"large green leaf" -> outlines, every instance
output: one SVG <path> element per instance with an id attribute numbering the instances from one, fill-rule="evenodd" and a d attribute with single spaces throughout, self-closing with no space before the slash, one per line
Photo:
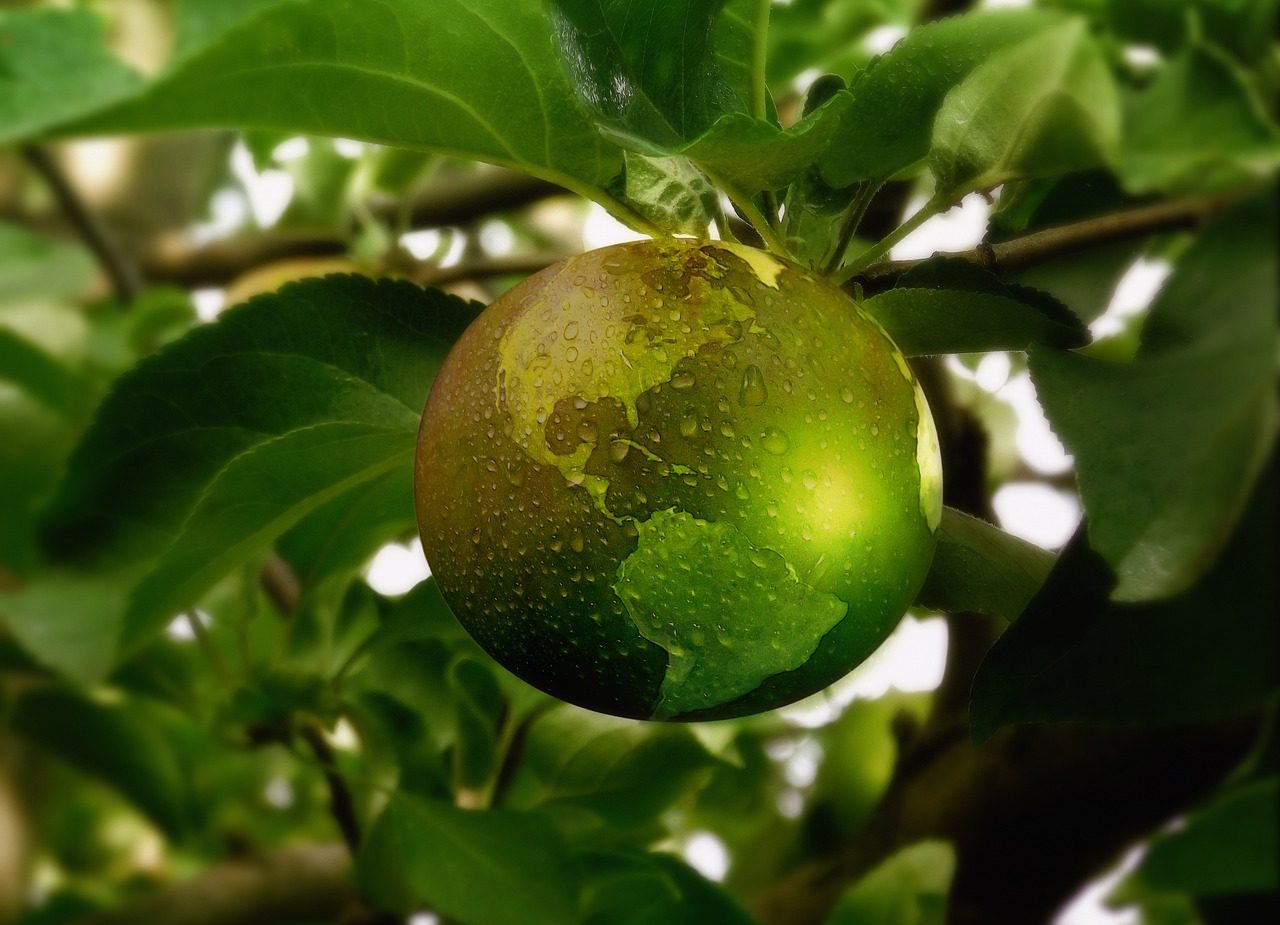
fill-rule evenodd
<path id="1" fill-rule="evenodd" d="M 923 842 L 900 850 L 847 889 L 825 925 L 942 925 L 946 919 L 947 898 L 955 865 L 955 851 L 945 842 Z"/>
<path id="2" fill-rule="evenodd" d="M 47 516 L 47 543 L 53 562 L 81 570 L 73 581 L 64 569 L 43 575 L 3 601 L 3 609 L 25 640 L 62 639 L 36 626 L 77 587 L 114 587 L 112 594 L 84 594 L 82 619 L 94 627 L 100 660 L 110 660 L 114 630 L 124 628 L 118 643 L 131 648 L 181 608 L 189 607 L 225 572 L 253 556 L 304 516 L 363 484 L 411 467 L 414 437 L 428 388 L 448 349 L 479 306 L 407 284 L 352 276 L 305 281 L 258 298 L 157 352 L 120 378 L 73 455 Z M 35 652 L 51 664 L 66 664 L 60 652 Z"/>
<path id="3" fill-rule="evenodd" d="M 772 0 L 725 0 L 720 14 L 714 25 L 712 39 L 713 51 L 717 58 L 721 75 L 735 96 L 745 101 L 747 113 L 759 117 L 766 115 L 769 106 L 766 73 L 771 12 L 774 5 Z"/>
<path id="4" fill-rule="evenodd" d="M 290 434 L 321 425 L 343 423 L 413 435 L 432 379 L 450 345 L 477 311 L 478 306 L 408 284 L 351 276 L 302 281 L 225 313 L 217 323 L 198 329 L 144 361 L 119 379 L 72 458 L 67 477 L 50 509 L 47 531 L 52 552 L 61 559 L 127 561 L 163 550 L 176 536 L 208 487 L 242 454 Z"/>
<path id="5" fill-rule="evenodd" d="M 577 92 L 605 124 L 619 132 L 653 145 L 672 146 L 699 136 L 721 114 L 744 109 L 747 103 L 726 80 L 713 41 L 716 18 L 725 0 L 549 0 L 557 44 Z"/>
<path id="6" fill-rule="evenodd" d="M 1280 780 L 1274 777 L 1234 786 L 1202 808 L 1190 814 L 1181 828 L 1157 836 L 1137 871 L 1121 889 L 1139 887 L 1144 891 L 1183 892 L 1198 895 L 1237 895 L 1280 891 L 1280 829 L 1275 822 L 1280 816 Z"/>
<path id="7" fill-rule="evenodd" d="M 975 737 L 984 738 L 999 726 L 1016 722 L 1075 721 L 1102 724 L 1200 722 L 1257 713 L 1273 695 L 1278 681 L 1275 564 L 1279 553 L 1275 515 L 1277 500 L 1274 472 L 1250 500 L 1251 515 L 1240 527 L 1211 572 L 1187 592 L 1166 600 L 1136 604 L 1108 600 L 1115 578 L 1102 558 L 1077 537 L 1063 554 L 1042 590 L 989 652 L 975 679 L 971 703 L 971 722 Z"/>
<path id="8" fill-rule="evenodd" d="M 63 122 L 95 111 L 132 94 L 141 86 L 142 79 L 110 54 L 103 45 L 99 17 L 85 9 L 64 10 L 38 9 L 19 11 L 0 11 L 0 145 L 29 138 Z"/>
<path id="9" fill-rule="evenodd" d="M 947 93 L 979 65 L 999 50 L 1013 46 L 1063 20 L 1059 16 L 1041 11 L 1022 10 L 979 13 L 955 17 L 915 29 L 896 47 L 854 78 L 850 90 L 854 100 L 831 144 L 819 163 L 824 179 L 834 187 L 844 187 L 863 179 L 885 179 L 922 161 L 929 152 L 934 119 Z"/>
<path id="10" fill-rule="evenodd" d="M 1264 174 L 1280 162 L 1280 133 L 1238 67 L 1219 51 L 1203 45 L 1186 49 L 1161 70 L 1153 82 L 1128 100 L 1120 173 L 1129 189 L 1136 193 L 1164 190 L 1224 186 Z"/>
<path id="11" fill-rule="evenodd" d="M 507 810 L 467 811 L 441 801 L 394 795 L 366 837 L 358 858 L 358 876 L 366 892 L 381 908 L 407 913 L 426 906 L 454 920 L 487 925 L 559 925 L 578 920 L 579 867 L 551 823 L 538 815 Z"/>
<path id="12" fill-rule="evenodd" d="M 930 571 L 917 599 L 919 606 L 949 612 L 975 611 L 998 616 L 1011 621 L 1018 617 L 1043 584 L 1053 566 L 1054 555 L 983 521 L 948 507 L 944 511 L 938 533 L 938 545 Z"/>
<path id="13" fill-rule="evenodd" d="M 1121 118 L 1118 92 L 1106 61 L 1083 20 L 1070 19 L 989 56 L 947 95 L 935 118 L 930 164 L 940 190 L 952 198 L 971 190 L 989 188 L 1016 177 L 1062 174 L 1111 162 L 1119 140 Z"/>
<path id="14" fill-rule="evenodd" d="M 956 259 L 939 258 L 921 265 L 902 277 L 895 288 L 867 299 L 862 307 L 884 326 L 906 355 L 919 355 L 1018 350 L 1041 346 L 1065 348 L 1084 346 L 1089 340 L 1088 330 L 1071 312 L 1046 293 L 1006 283 L 972 263 Z"/>
<path id="15" fill-rule="evenodd" d="M 16 730 L 61 758 L 114 787 L 168 833 L 180 832 L 188 820 L 190 808 L 184 773 L 173 747 L 150 715 L 137 704 L 102 704 L 76 692 L 49 688 L 26 693 L 15 701 L 11 720 Z"/>
<path id="16" fill-rule="evenodd" d="M 403 430 L 335 420 L 296 430 L 253 446 L 231 460 L 213 479 L 171 544 L 135 590 L 123 629 L 125 642 L 147 638 L 179 610 L 190 605 L 221 576 L 250 558 L 308 513 L 350 489 L 394 471 L 412 468 L 414 437 Z"/>
<path id="17" fill-rule="evenodd" d="M 182 21 L 199 31 L 193 39 L 180 38 L 182 50 L 170 68 L 134 99 L 64 130 L 77 134 L 211 127 L 259 128 L 355 138 L 384 144 L 425 148 L 514 167 L 596 196 L 620 166 L 616 152 L 600 136 L 576 96 L 553 46 L 551 26 L 540 4 L 502 0 L 383 0 L 375 5 L 355 0 L 263 0 L 237 3 L 234 9 L 206 17 L 189 12 Z"/>
<path id="18" fill-rule="evenodd" d="M 1276 205 L 1269 191 L 1223 214 L 1186 252 L 1151 311 L 1137 358 L 1127 365 L 1056 352 L 1033 352 L 1030 370 L 1054 430 L 1074 456 L 1092 544 L 1119 573 L 1118 597 L 1132 600 L 1180 591 L 1212 564 L 1216 551 L 1242 510 L 1246 497 L 1275 437 L 1277 419 L 1275 362 L 1277 285 Z"/>

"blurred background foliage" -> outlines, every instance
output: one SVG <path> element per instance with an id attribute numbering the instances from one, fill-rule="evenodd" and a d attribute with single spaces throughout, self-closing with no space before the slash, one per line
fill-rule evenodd
<path id="1" fill-rule="evenodd" d="M 1275 201 L 1280 75 L 1274 0 L 1047 0 L 991 29 L 963 1 L 839 0 L 679 5 L 770 24 L 749 56 L 766 82 L 725 117 L 710 90 L 687 91 L 710 114 L 700 123 L 673 120 L 671 89 L 631 71 L 650 107 L 598 112 L 598 134 L 558 68 L 534 75 L 551 100 L 529 110 L 502 42 L 552 58 L 538 3 L 498 4 L 493 44 L 468 47 L 463 2 L 29 2 L 0 2 L 0 676 L 0 923 L 133 922 L 789 923 L 1246 923 L 1274 920 L 1277 892 L 1275 546 Z M 410 481 L 413 415 L 448 345 L 483 302 L 564 255 L 637 236 L 625 223 L 777 238 L 796 259 L 846 272 L 918 360 L 940 420 L 951 506 L 1006 530 L 949 515 L 938 566 L 921 603 L 879 654 L 829 691 L 795 707 L 732 722 L 669 727 L 610 719 L 551 701 L 496 667 L 451 619 L 415 546 Z M 277 93 L 259 68 L 292 46 L 329 55 L 343 29 L 365 59 L 394 61 L 437 17 L 463 37 L 455 48 L 430 46 L 402 70 L 449 87 L 449 72 L 504 120 L 491 139 L 451 110 L 423 116 L 423 100 L 289 74 Z M 1149 223 L 1024 258 L 1027 236 L 1127 209 Z M 225 355 L 286 350 L 324 359 L 338 372 L 312 380 L 263 362 L 211 373 Z M 882 241 L 896 263 L 957 251 L 970 262 L 927 261 L 888 281 L 853 255 Z M 387 283 L 313 281 L 332 272 L 404 279 L 444 291 Z M 723 77 L 742 36 L 711 30 Z M 379 369 L 352 345 L 364 336 L 393 358 Z M 237 512 L 242 498 L 271 501 L 264 515 Z M 587 16 L 592 5 L 562 2 L 553 15 Z M 406 334 L 384 320 L 398 311 L 418 320 Z M 212 325 L 225 308 L 258 296 L 251 306 Z"/>

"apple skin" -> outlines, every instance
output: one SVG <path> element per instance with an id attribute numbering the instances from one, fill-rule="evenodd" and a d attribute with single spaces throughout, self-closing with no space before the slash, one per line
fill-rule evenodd
<path id="1" fill-rule="evenodd" d="M 463 627 L 502 665 L 546 693 L 590 709 L 626 717 L 671 720 L 719 719 L 773 709 L 823 689 L 865 659 L 893 629 L 917 593 L 931 562 L 941 507 L 941 468 L 933 420 L 907 362 L 882 328 L 830 283 L 760 251 L 726 243 L 670 239 L 617 245 L 572 257 L 525 280 L 486 309 L 455 344 L 433 385 L 423 418 L 416 461 L 415 495 L 423 546 L 440 591 Z"/>

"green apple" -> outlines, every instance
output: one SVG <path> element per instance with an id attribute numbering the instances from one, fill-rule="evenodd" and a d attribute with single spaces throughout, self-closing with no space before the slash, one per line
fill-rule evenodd
<path id="1" fill-rule="evenodd" d="M 570 258 L 524 281 L 485 310 L 456 344 L 435 381 L 424 414 L 417 457 L 416 496 L 423 547 L 445 600 L 466 629 L 501 665 L 562 700 L 627 717 L 686 720 L 731 717 L 778 707 L 823 689 L 862 661 L 886 638 L 913 600 L 930 565 L 941 508 L 941 470 L 936 433 L 924 396 L 899 349 L 847 295 L 820 278 L 762 252 L 736 245 L 669 239 L 618 245 Z"/>

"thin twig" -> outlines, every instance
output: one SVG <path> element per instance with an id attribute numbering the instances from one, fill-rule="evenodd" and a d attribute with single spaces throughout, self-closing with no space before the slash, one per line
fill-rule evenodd
<path id="1" fill-rule="evenodd" d="M 35 171 L 43 178 L 67 219 L 93 254 L 108 277 L 117 300 L 124 304 L 132 303 L 141 291 L 142 282 L 136 266 L 127 257 L 109 231 L 81 198 L 56 161 L 45 148 L 37 145 L 27 145 L 22 148 L 23 156 Z"/>
<path id="2" fill-rule="evenodd" d="M 931 218 L 946 211 L 951 205 L 951 198 L 935 195 L 916 212 L 885 237 L 853 259 L 849 265 L 834 275 L 834 280 L 838 283 L 845 283 L 876 263 L 889 253 L 891 249 Z"/>
<path id="3" fill-rule="evenodd" d="M 330 796 L 330 811 L 338 825 L 344 840 L 353 855 L 358 851 L 361 839 L 359 822 L 353 797 L 337 768 L 333 751 L 320 728 L 313 724 L 304 724 L 299 732 L 315 755 L 322 768 Z"/>
<path id="4" fill-rule="evenodd" d="M 297 608 L 302 596 L 302 582 L 291 566 L 278 556 L 272 554 L 263 565 L 261 575 L 262 586 L 281 614 L 287 616 L 292 614 Z"/>
<path id="5" fill-rule="evenodd" d="M 1192 198 L 1159 202 L 1043 230 L 993 245 L 984 244 L 972 249 L 940 255 L 976 263 L 998 273 L 1015 272 L 1050 259 L 1111 242 L 1141 237 L 1161 232 L 1196 227 L 1240 197 L 1238 191 L 1232 195 Z M 882 290 L 923 260 L 885 261 L 868 267 L 853 277 L 849 282 L 860 282 L 867 290 Z"/>
<path id="6" fill-rule="evenodd" d="M 726 195 L 767 247 L 776 254 L 786 257 L 788 253 L 784 243 L 777 233 L 772 222 L 763 214 L 750 197 L 739 194 L 734 188 L 712 173 L 705 171 L 709 180 Z"/>

